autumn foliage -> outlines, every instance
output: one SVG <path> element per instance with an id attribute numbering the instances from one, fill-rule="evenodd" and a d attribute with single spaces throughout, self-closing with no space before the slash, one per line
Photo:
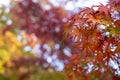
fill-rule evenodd
<path id="1" fill-rule="evenodd" d="M 120 0 L 111 0 L 105 5 L 101 4 L 97 6 L 92 6 L 91 8 L 87 7 L 82 9 L 77 13 L 72 13 L 66 10 L 65 10 L 64 6 L 56 6 L 48 0 L 38 0 L 36 3 L 32 0 L 11 0 L 10 11 L 6 12 L 4 7 L 1 8 L 2 12 L 0 15 L 0 29 L 0 79 L 3 80 L 119 80 L 120 78 Z"/>
<path id="2" fill-rule="evenodd" d="M 120 14 L 119 10 L 120 6 L 120 1 L 118 0 L 114 0 L 105 5 L 101 4 L 98 6 L 93 6 L 90 8 L 86 8 L 82 10 L 77 14 L 73 15 L 70 19 L 67 24 L 68 24 L 66 28 L 66 33 L 69 38 L 72 39 L 73 45 L 73 54 L 70 62 L 66 67 L 68 74 L 68 75 L 72 80 L 76 77 L 78 78 L 75 80 L 81 80 L 88 79 L 86 80 L 102 79 L 109 80 L 113 79 L 117 80 L 119 77 L 120 62 L 119 63 L 120 55 L 120 29 L 119 31 L 120 23 L 120 18 L 119 20 Z"/>

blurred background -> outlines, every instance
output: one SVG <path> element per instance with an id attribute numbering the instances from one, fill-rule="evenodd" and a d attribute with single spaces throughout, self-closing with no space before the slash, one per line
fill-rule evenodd
<path id="1" fill-rule="evenodd" d="M 72 44 L 71 40 L 65 40 L 66 36 L 64 32 L 65 30 L 66 24 L 71 16 L 77 13 L 86 7 L 92 7 L 92 5 L 99 5 L 101 2 L 104 6 L 105 5 L 107 4 L 108 0 L 0 0 L 0 80 L 67 80 L 67 78 L 64 69 L 65 69 L 65 65 L 68 64 L 73 52 L 72 48 Z"/>

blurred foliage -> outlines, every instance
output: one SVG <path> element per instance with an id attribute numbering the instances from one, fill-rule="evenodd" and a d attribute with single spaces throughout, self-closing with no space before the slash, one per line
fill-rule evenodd
<path id="1" fill-rule="evenodd" d="M 64 5 L 71 0 L 65 0 L 62 5 L 56 6 L 49 1 L 51 0 L 11 0 L 10 6 L 4 6 L 0 7 L 0 80 L 68 80 L 108 80 L 120 80 L 120 74 L 118 74 L 120 70 L 120 27 L 120 9 L 119 11 L 120 4 L 120 0 L 110 0 L 107 5 L 92 6 L 91 8 L 85 8 L 77 13 L 72 13 L 64 9 Z M 113 64 L 117 64 L 117 68 L 114 68 Z"/>
<path id="2" fill-rule="evenodd" d="M 43 54 L 50 54 L 50 53 L 53 54 L 53 52 L 57 53 L 56 49 L 55 51 L 54 50 L 55 45 L 57 41 L 57 43 L 62 43 L 60 42 L 58 37 L 61 37 L 62 40 L 62 36 L 63 34 L 61 31 L 60 34 L 55 32 L 54 30 L 52 33 L 52 25 L 53 27 L 53 28 L 58 27 L 59 30 L 58 24 L 61 28 L 62 29 L 64 24 L 62 21 L 62 19 L 66 14 L 62 8 L 54 8 L 54 6 L 47 1 L 40 1 L 40 2 L 51 5 L 52 9 L 53 10 L 50 10 L 46 11 L 42 9 L 41 4 L 37 3 L 34 3 L 32 0 L 18 1 L 11 0 L 10 6 L 6 7 L 7 6 L 2 6 L 0 9 L 0 54 L 0 80 L 66 80 L 66 78 L 63 72 L 56 72 L 54 67 L 57 65 L 51 66 L 51 63 L 48 63 L 46 58 L 43 57 Z M 42 54 L 42 56 L 38 55 L 41 53 L 38 53 L 35 49 L 34 51 L 36 45 L 45 45 L 43 44 L 48 44 L 51 50 L 52 48 L 53 50 L 52 52 L 48 52 L 46 53 L 46 50 L 44 48 L 40 49 L 40 47 L 38 48 L 42 51 L 42 50 L 45 51 L 45 53 L 43 51 Z M 48 20 L 47 15 L 51 16 L 51 14 L 56 15 L 52 18 L 57 20 L 57 22 L 51 19 L 51 21 Z M 43 31 L 45 26 L 47 30 L 47 26 L 49 27 L 47 31 L 48 31 L 48 33 L 44 32 L 45 31 L 41 32 L 40 29 L 43 29 Z M 16 13 L 18 9 L 18 14 L 20 9 L 21 12 L 23 8 L 23 10 L 24 12 L 19 14 L 19 15 Z M 26 7 L 24 3 L 29 4 L 26 9 Z M 57 14 L 59 14 L 62 16 L 58 16 L 57 18 Z M 54 41 L 55 39 L 51 39 L 53 38 L 57 38 L 56 39 L 56 41 Z M 34 23 L 33 19 L 37 21 Z M 46 42 L 46 37 L 49 40 L 47 41 Z M 39 26 L 42 26 L 42 28 L 39 28 Z M 48 65 L 45 67 L 46 63 Z M 36 18 L 38 18 L 38 22 L 37 20 Z M 41 17 L 42 19 L 42 20 L 40 19 Z M 47 25 L 51 24 L 50 25 L 50 26 Z M 26 10 L 24 11 L 25 8 Z M 43 17 L 45 17 L 46 15 L 46 18 Z M 44 23 L 45 25 L 42 24 Z M 29 23 L 28 21 L 29 19 Z M 23 22 L 24 20 L 24 24 Z M 27 22 L 27 26 L 26 24 Z M 36 26 L 36 30 L 35 28 Z M 49 32 L 50 30 L 50 34 Z M 49 70 L 50 68 L 50 72 Z"/>

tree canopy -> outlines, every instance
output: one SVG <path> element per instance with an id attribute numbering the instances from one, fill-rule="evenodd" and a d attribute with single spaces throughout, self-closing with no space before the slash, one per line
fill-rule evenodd
<path id="1" fill-rule="evenodd" d="M 106 5 L 101 4 L 96 6 L 82 8 L 76 13 L 71 12 L 65 9 L 63 5 L 70 1 L 68 0 L 64 1 L 62 5 L 56 6 L 48 0 L 37 0 L 37 2 L 33 0 L 11 0 L 9 8 L 5 6 L 0 6 L 0 79 L 3 80 L 61 80 L 116 80 L 120 80 L 120 0 L 109 0 Z"/>

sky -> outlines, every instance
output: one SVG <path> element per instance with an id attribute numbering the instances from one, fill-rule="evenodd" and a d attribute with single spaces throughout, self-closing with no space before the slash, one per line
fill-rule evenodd
<path id="1" fill-rule="evenodd" d="M 83 7 L 81 8 L 86 7 L 91 7 L 93 5 L 99 5 L 101 2 L 104 6 L 106 4 L 108 0 L 78 0 L 76 3 L 75 0 L 72 0 L 68 2 L 65 6 L 66 9 L 69 10 L 74 10 L 74 8 L 79 7 Z M 63 0 L 48 0 L 51 1 L 54 5 L 55 3 L 55 7 L 56 6 L 60 4 L 57 4 L 57 1 L 61 2 Z M 67 0 L 65 0 L 65 1 L 66 1 Z"/>
<path id="2" fill-rule="evenodd" d="M 11 0 L 0 0 L 0 6 L 3 5 L 7 5 L 5 6 L 9 5 L 10 1 Z"/>

